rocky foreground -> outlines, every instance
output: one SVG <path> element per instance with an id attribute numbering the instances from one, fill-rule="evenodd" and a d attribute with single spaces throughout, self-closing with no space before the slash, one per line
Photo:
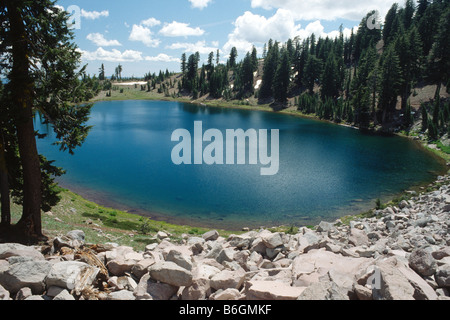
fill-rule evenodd
<path id="1" fill-rule="evenodd" d="M 225 239 L 213 230 L 200 237 L 185 237 L 182 243 L 172 243 L 164 232 L 157 233 L 158 242 L 147 246 L 144 252 L 136 252 L 131 248 L 112 243 L 101 245 L 86 244 L 83 231 L 74 231 L 54 239 L 46 246 L 25 246 L 18 244 L 0 244 L 0 300 L 231 300 L 417 300 L 450 300 L 450 177 L 439 177 L 440 190 L 414 196 L 408 201 L 404 200 L 396 206 L 376 211 L 375 217 L 356 220 L 345 226 L 338 219 L 335 223 L 323 222 L 313 230 L 304 227 L 296 234 L 273 233 L 267 230 L 251 231 L 241 235 L 233 235 Z"/>

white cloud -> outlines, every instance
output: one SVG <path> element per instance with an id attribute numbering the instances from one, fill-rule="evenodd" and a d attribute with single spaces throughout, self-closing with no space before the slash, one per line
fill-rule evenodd
<path id="1" fill-rule="evenodd" d="M 94 11 L 86 11 L 83 9 L 81 9 L 81 16 L 87 19 L 94 20 L 95 20 L 101 17 L 107 17 L 109 16 L 109 12 L 108 10 L 100 11 L 102 12 Z"/>
<path id="2" fill-rule="evenodd" d="M 244 54 L 249 51 L 255 46 L 260 51 L 258 45 L 264 44 L 271 38 L 275 41 L 284 42 L 288 40 L 297 37 L 304 39 L 314 33 L 316 37 L 328 37 L 333 38 L 339 35 L 339 31 L 333 31 L 329 33 L 324 33 L 324 28 L 319 20 L 310 23 L 303 29 L 291 12 L 284 9 L 278 9 L 276 13 L 271 17 L 267 18 L 247 11 L 242 16 L 238 17 L 234 23 L 235 28 L 232 33 L 228 35 L 228 41 L 224 46 L 224 52 L 230 52 L 232 47 L 236 47 L 239 53 Z M 344 36 L 349 36 L 352 30 L 347 28 L 343 30 Z"/>
<path id="3" fill-rule="evenodd" d="M 122 44 L 117 40 L 107 40 L 102 34 L 98 33 L 90 33 L 92 34 L 88 34 L 87 39 L 91 41 L 95 44 L 100 47 L 117 46 L 122 46 Z"/>
<path id="4" fill-rule="evenodd" d="M 152 17 L 153 18 L 146 19 L 148 20 L 143 20 L 141 23 L 141 25 L 148 26 L 146 27 L 151 27 L 156 26 L 161 24 L 161 21 L 158 20 Z"/>
<path id="5" fill-rule="evenodd" d="M 194 53 L 198 51 L 201 54 L 208 54 L 211 52 L 216 52 L 218 48 L 216 47 L 211 47 L 206 45 L 206 41 L 199 41 L 195 43 L 175 43 L 167 47 L 169 49 L 173 49 L 175 50 L 180 49 L 185 51 L 186 52 Z"/>
<path id="6" fill-rule="evenodd" d="M 145 60 L 148 61 L 165 62 L 179 62 L 180 60 L 179 58 L 175 58 L 170 56 L 162 53 L 158 55 L 153 57 L 145 57 Z"/>
<path id="7" fill-rule="evenodd" d="M 192 36 L 202 36 L 205 32 L 205 31 L 198 27 L 194 29 L 189 26 L 189 25 L 190 24 L 173 21 L 172 23 L 166 23 L 162 29 L 160 31 L 161 34 L 168 37 L 174 37 L 185 36 L 183 37 Z"/>
<path id="8" fill-rule="evenodd" d="M 282 9 L 289 10 L 298 20 L 334 20 L 340 18 L 357 21 L 359 21 L 369 12 L 373 10 L 378 10 L 383 18 L 389 9 L 396 0 L 380 0 L 376 1 L 368 0 L 343 0 L 339 1 L 333 0 L 316 0 L 311 3 L 310 1 L 288 0 L 252 0 L 251 4 L 253 8 L 262 8 L 267 10 L 274 9 Z"/>
<path id="9" fill-rule="evenodd" d="M 97 60 L 111 62 L 135 62 L 144 60 L 142 56 L 142 52 L 131 50 L 126 50 L 122 52 L 116 49 L 112 49 L 111 51 L 106 50 L 101 47 L 92 52 L 81 50 L 82 55 L 83 59 L 90 61 L 95 61 Z"/>
<path id="10" fill-rule="evenodd" d="M 157 47 L 159 46 L 161 41 L 158 39 L 153 39 L 151 30 L 149 28 L 139 25 L 134 24 L 131 32 L 129 38 L 130 41 L 136 41 L 141 42 L 147 46 L 150 47 Z"/>
<path id="11" fill-rule="evenodd" d="M 232 33 L 228 35 L 228 41 L 224 46 L 224 51 L 229 51 L 232 47 L 236 47 L 241 52 L 251 51 L 252 45 L 265 43 L 271 38 L 274 40 L 285 42 L 290 38 L 293 38 L 300 33 L 301 25 L 297 24 L 292 14 L 288 11 L 280 8 L 273 16 L 269 18 L 246 11 L 242 16 L 238 17 L 234 23 L 235 28 Z"/>
<path id="12" fill-rule="evenodd" d="M 189 0 L 193 8 L 203 9 L 207 7 L 212 0 Z"/>

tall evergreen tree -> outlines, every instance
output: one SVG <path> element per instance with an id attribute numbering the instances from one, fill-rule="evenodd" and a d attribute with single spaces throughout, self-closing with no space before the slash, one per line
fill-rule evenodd
<path id="1" fill-rule="evenodd" d="M 229 57 L 229 66 L 230 68 L 234 68 L 236 66 L 238 53 L 236 47 L 233 47 L 231 50 Z"/>
<path id="2" fill-rule="evenodd" d="M 402 71 L 400 65 L 400 61 L 394 49 L 393 45 L 390 45 L 383 54 L 381 62 L 381 76 L 380 83 L 379 106 L 382 113 L 382 124 L 386 124 L 392 120 L 392 116 L 395 111 L 395 109 L 402 82 Z"/>
<path id="3" fill-rule="evenodd" d="M 304 87 L 305 86 L 311 95 L 312 93 L 313 95 L 315 83 L 319 80 L 322 73 L 323 67 L 323 62 L 314 55 L 309 55 L 304 70 L 302 79 Z"/>
<path id="4" fill-rule="evenodd" d="M 273 96 L 273 83 L 276 71 L 277 71 L 279 56 L 279 49 L 278 42 L 273 43 L 275 44 L 269 45 L 270 49 L 267 54 L 264 65 L 263 77 L 262 78 L 262 83 L 259 95 L 260 99 L 268 98 Z"/>
<path id="5" fill-rule="evenodd" d="M 339 80 L 340 76 L 338 68 L 334 54 L 329 54 L 324 70 L 322 77 L 321 84 L 322 84 L 321 91 L 321 97 L 324 101 L 326 97 L 329 98 L 336 99 L 339 95 Z"/>
<path id="6" fill-rule="evenodd" d="M 187 60 L 186 53 L 183 53 L 181 59 L 181 71 L 183 75 L 186 73 L 187 65 Z"/>
<path id="7" fill-rule="evenodd" d="M 36 135 L 34 127 L 34 113 L 39 110 L 47 123 L 51 123 L 61 150 L 68 150 L 71 154 L 77 146 L 81 145 L 90 129 L 84 124 L 87 120 L 91 105 L 76 106 L 71 103 L 79 85 L 79 79 L 84 72 L 84 67 L 78 72 L 81 54 L 73 41 L 73 35 L 67 25 L 68 13 L 55 7 L 55 2 L 48 0 L 35 1 L 25 0 L 5 0 L 0 3 L 0 11 L 2 26 L 0 32 L 1 54 L 6 62 L 4 71 L 7 75 L 9 81 L 4 90 L 5 101 L 10 106 L 6 109 L 2 105 L 2 111 L 7 110 L 7 115 L 3 114 L 2 119 L 7 119 L 12 137 L 6 143 L 17 141 L 18 152 L 17 156 L 20 161 L 20 176 L 15 177 L 22 189 L 12 187 L 23 207 L 22 216 L 14 229 L 15 235 L 34 239 L 42 237 L 41 209 L 48 209 L 47 204 L 54 205 L 56 195 L 51 176 L 62 174 L 61 170 L 53 166 L 51 162 L 39 155 L 36 146 Z M 9 170 L 15 164 L 7 163 Z M 38 60 L 40 65 L 34 64 Z"/>
<path id="8" fill-rule="evenodd" d="M 287 49 L 283 49 L 281 53 L 281 57 L 274 79 L 273 87 L 274 97 L 277 102 L 282 103 L 286 103 L 287 99 L 288 90 L 290 81 L 290 73 L 291 69 L 290 64 L 289 53 Z"/>
<path id="9" fill-rule="evenodd" d="M 98 78 L 100 81 L 104 81 L 105 79 L 105 71 L 104 64 L 102 64 L 99 70 L 99 76 Z"/>

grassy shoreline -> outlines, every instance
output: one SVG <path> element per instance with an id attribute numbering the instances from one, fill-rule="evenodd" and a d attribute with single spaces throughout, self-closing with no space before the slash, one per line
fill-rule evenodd
<path id="1" fill-rule="evenodd" d="M 61 202 L 53 208 L 51 212 L 44 213 L 42 218 L 44 233 L 51 238 L 62 235 L 71 230 L 80 229 L 84 231 L 89 242 L 96 243 L 115 242 L 141 250 L 148 244 L 156 241 L 156 235 L 160 230 L 168 234 L 171 240 L 178 241 L 185 235 L 198 236 L 211 229 L 184 225 L 178 225 L 147 218 L 140 215 L 102 206 L 86 199 L 70 190 L 61 189 Z M 216 100 L 200 99 L 193 101 L 188 98 L 179 98 L 165 97 L 161 94 L 139 91 L 133 88 L 129 88 L 121 93 L 114 91 L 111 97 L 102 97 L 103 93 L 88 102 L 93 103 L 104 101 L 147 100 L 172 101 L 195 104 L 211 107 L 231 108 L 275 112 L 269 105 L 254 105 L 255 101 L 243 102 L 231 102 Z M 417 141 L 420 146 L 446 163 L 450 161 L 450 155 L 439 149 L 430 148 L 426 142 Z M 323 121 L 312 115 L 306 115 L 298 111 L 293 106 L 277 113 Z M 348 223 L 352 220 L 373 215 L 374 209 L 365 212 L 340 218 L 343 223 Z M 393 195 L 394 199 L 389 202 L 380 205 L 384 207 L 388 205 L 396 204 L 402 200 L 411 196 L 404 192 L 400 194 Z M 269 230 L 295 233 L 299 227 L 292 226 L 275 226 Z M 14 222 L 20 219 L 21 206 L 12 205 L 12 218 Z M 242 233 L 242 230 L 218 230 L 221 235 L 227 237 L 228 235 Z M 418 189 L 431 188 L 431 184 L 427 183 L 416 188 Z M 398 135 L 411 139 L 411 137 L 403 134 Z M 350 127 L 344 124 L 337 124 L 344 126 Z"/>

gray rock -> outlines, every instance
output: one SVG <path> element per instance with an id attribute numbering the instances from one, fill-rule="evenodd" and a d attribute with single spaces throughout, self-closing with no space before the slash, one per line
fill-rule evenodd
<path id="1" fill-rule="evenodd" d="M 136 300 L 136 299 L 133 293 L 127 290 L 123 290 L 114 292 L 108 294 L 107 299 L 108 300 L 121 301 L 125 301 Z"/>
<path id="2" fill-rule="evenodd" d="M 354 291 L 358 299 L 361 300 L 367 301 L 368 300 L 373 300 L 372 294 L 372 290 L 364 286 L 357 284 L 355 284 L 354 287 Z"/>
<path id="3" fill-rule="evenodd" d="M 35 295 L 28 297 L 24 300 L 29 301 L 43 301 L 45 300 L 42 296 L 38 295 Z"/>
<path id="4" fill-rule="evenodd" d="M 356 228 L 352 228 L 350 232 L 349 241 L 349 243 L 354 245 L 356 247 L 365 245 L 369 245 L 369 239 L 365 231 Z"/>
<path id="5" fill-rule="evenodd" d="M 450 286 L 450 265 L 446 264 L 448 265 L 440 266 L 435 275 L 435 279 L 437 283 L 440 288 L 445 288 L 445 287 L 449 288 Z"/>
<path id="6" fill-rule="evenodd" d="M 4 260 L 13 257 L 17 256 L 22 257 L 26 257 L 35 260 L 45 260 L 44 256 L 38 250 L 33 247 L 26 246 L 19 244 L 13 243 L 10 243 L 6 244 L 0 244 L 0 260 Z"/>
<path id="7" fill-rule="evenodd" d="M 237 271 L 224 270 L 217 274 L 213 276 L 210 280 L 210 285 L 212 289 L 219 290 L 225 290 L 229 288 L 240 289 L 244 281 L 245 277 L 245 273 L 242 269 Z"/>
<path id="8" fill-rule="evenodd" d="M 432 251 L 432 255 L 436 260 L 440 260 L 446 257 L 450 256 L 450 247 L 448 246 L 447 246 L 433 252 Z"/>
<path id="9" fill-rule="evenodd" d="M 236 252 L 231 248 L 226 248 L 222 250 L 221 251 L 216 259 L 217 261 L 218 262 L 222 264 L 224 261 L 228 261 L 230 262 L 234 260 L 234 256 Z"/>
<path id="10" fill-rule="evenodd" d="M 264 244 L 267 248 L 273 249 L 280 246 L 284 244 L 282 236 L 280 232 L 275 233 L 269 232 L 271 231 L 263 230 L 265 231 L 261 232 L 259 236 L 260 236 Z"/>
<path id="11" fill-rule="evenodd" d="M 7 291 L 4 287 L 0 285 L 0 301 L 5 300 L 10 300 L 10 295 L 9 291 Z"/>
<path id="12" fill-rule="evenodd" d="M 134 264 L 131 269 L 131 273 L 139 279 L 147 273 L 148 273 L 148 268 L 155 263 L 155 260 L 152 256 L 151 258 L 147 258 L 138 262 L 139 263 Z"/>
<path id="13" fill-rule="evenodd" d="M 66 289 L 59 287 L 55 286 L 51 286 L 47 288 L 46 296 L 51 297 L 51 298 L 56 296 Z"/>
<path id="14" fill-rule="evenodd" d="M 318 226 L 317 229 L 318 232 L 329 232 L 335 229 L 334 224 L 329 222 L 323 221 L 321 221 Z"/>
<path id="15" fill-rule="evenodd" d="M 149 267 L 149 272 L 152 279 L 178 287 L 184 286 L 188 286 L 192 284 L 192 279 L 193 277 L 191 272 L 179 266 L 173 262 L 159 262 Z"/>
<path id="16" fill-rule="evenodd" d="M 122 276 L 126 274 L 131 272 L 133 267 L 136 265 L 136 261 L 128 259 L 129 260 L 125 260 L 121 258 L 120 258 L 109 261 L 106 266 L 110 274 L 114 276 Z"/>
<path id="17" fill-rule="evenodd" d="M 192 270 L 193 266 L 193 262 L 191 257 L 176 250 L 171 250 L 167 256 L 165 261 L 170 261 L 175 263 L 181 267 L 190 271 Z"/>
<path id="18" fill-rule="evenodd" d="M 85 263 L 77 261 L 63 261 L 65 262 L 60 262 L 53 265 L 45 280 L 47 287 L 56 286 L 70 290 L 75 289 L 79 284 L 83 283 L 83 285 L 92 285 L 96 278 L 100 270 Z"/>
<path id="19" fill-rule="evenodd" d="M 19 301 L 24 300 L 29 297 L 33 295 L 33 294 L 31 289 L 27 287 L 23 288 L 21 288 L 17 293 L 15 299 L 15 300 Z"/>
<path id="20" fill-rule="evenodd" d="M 65 289 L 64 289 L 57 295 L 53 298 L 53 301 L 72 301 L 76 300 L 74 296 L 73 296 Z"/>
<path id="21" fill-rule="evenodd" d="M 210 250 L 206 255 L 205 258 L 212 259 L 217 259 L 217 258 L 223 249 L 223 245 L 221 243 L 215 242 L 212 246 Z"/>
<path id="22" fill-rule="evenodd" d="M 80 243 L 84 243 L 85 241 L 85 235 L 84 231 L 80 230 L 74 230 L 69 232 L 65 235 L 70 239 L 79 241 Z"/>
<path id="23" fill-rule="evenodd" d="M 138 285 L 134 291 L 134 294 L 137 300 L 168 300 L 177 293 L 178 287 L 163 283 L 158 283 L 152 280 L 151 279 L 148 273 L 142 277 Z"/>
<path id="24" fill-rule="evenodd" d="M 185 287 L 182 293 L 182 300 L 191 301 L 195 301 L 206 300 L 211 294 L 211 292 L 210 281 L 206 279 L 194 279 L 192 285 L 188 287 Z"/>
<path id="25" fill-rule="evenodd" d="M 219 235 L 218 231 L 214 230 L 212 230 L 207 232 L 202 236 L 205 241 L 214 241 L 218 239 Z"/>
<path id="26" fill-rule="evenodd" d="M 398 269 L 398 265 L 402 265 L 401 264 L 396 257 L 392 257 L 385 260 L 377 261 L 375 272 L 373 275 L 373 296 L 374 300 L 415 300 L 414 297 L 415 290 L 408 280 Z"/>
<path id="27" fill-rule="evenodd" d="M 228 242 L 230 246 L 235 247 L 238 249 L 242 250 L 246 250 L 250 248 L 251 248 L 254 238 L 248 236 L 242 235 L 232 235 L 228 238 Z"/>
<path id="28" fill-rule="evenodd" d="M 28 287 L 32 290 L 33 294 L 42 294 L 45 289 L 45 284 L 44 282 L 52 266 L 51 262 L 45 261 L 29 261 L 21 263 L 16 263 L 11 265 L 8 270 L 0 274 L 0 284 L 14 296 L 15 296 L 20 289 L 24 287 Z"/>
<path id="29" fill-rule="evenodd" d="M 436 271 L 436 261 L 432 256 L 430 252 L 423 249 L 417 249 L 412 252 L 409 258 L 409 266 L 419 274 L 423 276 L 433 276 Z"/>
<path id="30" fill-rule="evenodd" d="M 349 300 L 349 298 L 346 291 L 341 288 L 335 283 L 332 281 L 326 281 L 324 282 L 314 283 L 303 291 L 301 295 L 298 298 L 298 300 L 321 300 L 319 301 L 326 300 Z"/>
<path id="31" fill-rule="evenodd" d="M 311 232 L 307 232 L 299 237 L 298 241 L 299 243 L 299 250 L 304 252 L 305 253 L 309 252 L 310 250 L 319 249 L 321 240 L 322 238 L 318 235 L 315 233 Z"/>
<path id="32" fill-rule="evenodd" d="M 297 300 L 298 298 L 306 288 L 302 287 L 292 287 L 285 283 L 277 281 L 250 281 L 246 283 L 245 294 L 247 300 L 284 300 Z"/>
<path id="33" fill-rule="evenodd" d="M 221 301 L 232 301 L 241 300 L 243 297 L 240 292 L 236 289 L 227 289 L 225 290 L 221 290 L 216 292 L 210 296 L 210 300 Z"/>

